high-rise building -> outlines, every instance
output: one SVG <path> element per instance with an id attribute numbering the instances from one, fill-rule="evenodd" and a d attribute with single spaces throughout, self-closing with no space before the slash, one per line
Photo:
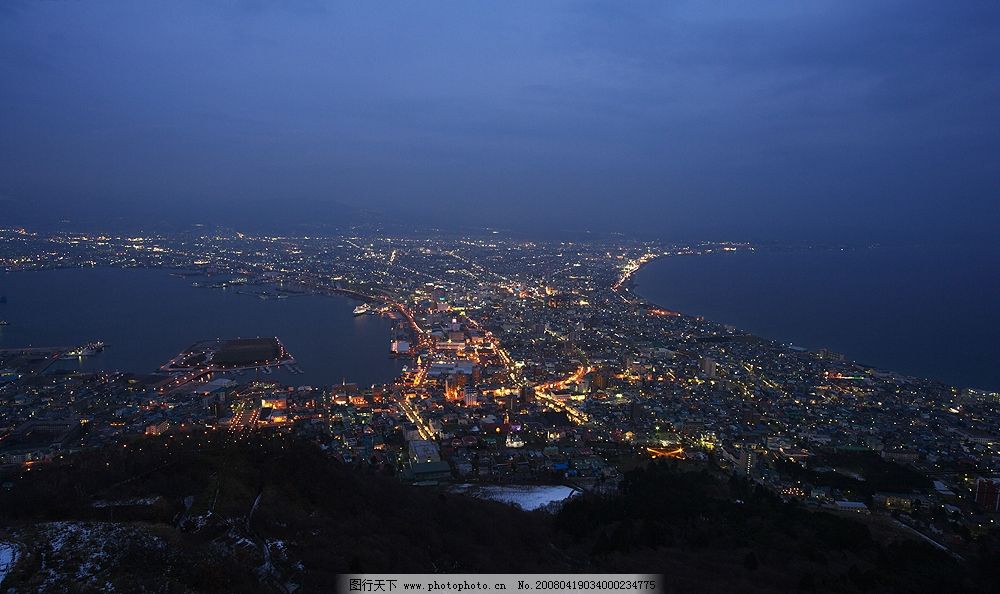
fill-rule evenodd
<path id="1" fill-rule="evenodd" d="M 705 376 L 710 379 L 715 379 L 718 377 L 717 372 L 717 363 L 714 359 L 703 357 L 700 362 L 700 369 Z"/>
<path id="2" fill-rule="evenodd" d="M 988 512 L 1000 512 L 1000 480 L 980 478 L 977 482 L 976 495 L 976 504 Z"/>
<path id="3" fill-rule="evenodd" d="M 757 462 L 757 453 L 750 449 L 745 449 L 738 458 L 739 462 L 734 469 L 735 473 L 739 476 L 749 478 L 753 478 L 753 472 Z"/>

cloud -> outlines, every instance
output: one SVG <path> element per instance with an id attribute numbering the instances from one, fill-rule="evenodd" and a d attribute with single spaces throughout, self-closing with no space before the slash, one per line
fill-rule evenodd
<path id="1" fill-rule="evenodd" d="M 186 213 L 162 204 L 212 204 L 218 213 L 237 200 L 282 198 L 305 214 L 310 200 L 327 200 L 430 220 L 548 230 L 554 225 L 689 235 L 769 236 L 790 233 L 835 235 L 862 224 L 861 234 L 910 233 L 972 221 L 987 228 L 1000 175 L 1000 38 L 993 34 L 1000 10 L 989 3 L 953 5 L 927 1 L 706 3 L 702 2 L 445 3 L 380 6 L 352 3 L 209 3 L 32 3 L 0 23 L 0 111 L 0 176 L 12 190 L 39 203 L 71 205 L 85 195 L 88 210 L 109 214 L 129 200 L 137 213 Z M 898 223 L 903 205 L 919 205 L 904 225 Z"/>

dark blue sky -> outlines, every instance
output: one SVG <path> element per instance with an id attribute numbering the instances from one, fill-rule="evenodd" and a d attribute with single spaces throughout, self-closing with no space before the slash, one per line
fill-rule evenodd
<path id="1" fill-rule="evenodd" d="M 1000 4 L 992 1 L 628 2 L 415 2 L 397 3 L 255 2 L 1 1 L 0 22 L 0 222 L 94 224 L 208 222 L 262 225 L 349 221 L 365 210 L 421 224 L 488 224 L 534 232 L 555 229 L 629 230 L 666 237 L 756 239 L 991 236 L 1000 221 Z"/>

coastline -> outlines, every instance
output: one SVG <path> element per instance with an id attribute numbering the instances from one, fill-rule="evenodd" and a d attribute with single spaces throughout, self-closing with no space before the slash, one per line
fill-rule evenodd
<path id="1" fill-rule="evenodd" d="M 787 338 L 787 334 L 774 333 L 770 336 L 760 332 L 746 329 L 742 324 L 719 321 L 718 317 L 707 314 L 692 314 L 684 308 L 654 297 L 649 294 L 650 281 L 643 284 L 639 277 L 641 271 L 648 271 L 648 264 L 661 260 L 671 254 L 661 254 L 644 262 L 628 274 L 620 283 L 620 289 L 616 291 L 624 298 L 638 305 L 646 305 L 691 318 L 702 319 L 718 325 L 735 328 L 740 332 L 756 338 L 803 349 L 808 352 L 824 352 L 827 348 L 822 341 L 798 339 L 794 342 Z M 941 369 L 937 374 L 923 367 L 919 370 L 900 371 L 899 361 L 892 363 L 872 363 L 864 360 L 872 361 L 878 357 L 870 355 L 859 357 L 854 350 L 841 344 L 828 350 L 843 357 L 846 361 L 863 368 L 882 373 L 887 373 L 897 377 L 937 383 L 957 390 L 970 389 L 990 392 L 1000 390 L 1000 386 L 988 380 L 962 379 L 955 377 L 963 374 L 961 369 Z M 822 325 L 816 325 L 816 331 L 822 331 Z M 691 254 L 703 256 L 716 254 Z"/>

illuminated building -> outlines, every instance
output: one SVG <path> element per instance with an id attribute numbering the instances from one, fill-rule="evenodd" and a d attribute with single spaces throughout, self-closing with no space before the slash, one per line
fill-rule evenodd
<path id="1" fill-rule="evenodd" d="M 995 513 L 1000 512 L 1000 480 L 979 478 L 977 482 L 975 500 L 977 505 L 989 512 Z"/>

